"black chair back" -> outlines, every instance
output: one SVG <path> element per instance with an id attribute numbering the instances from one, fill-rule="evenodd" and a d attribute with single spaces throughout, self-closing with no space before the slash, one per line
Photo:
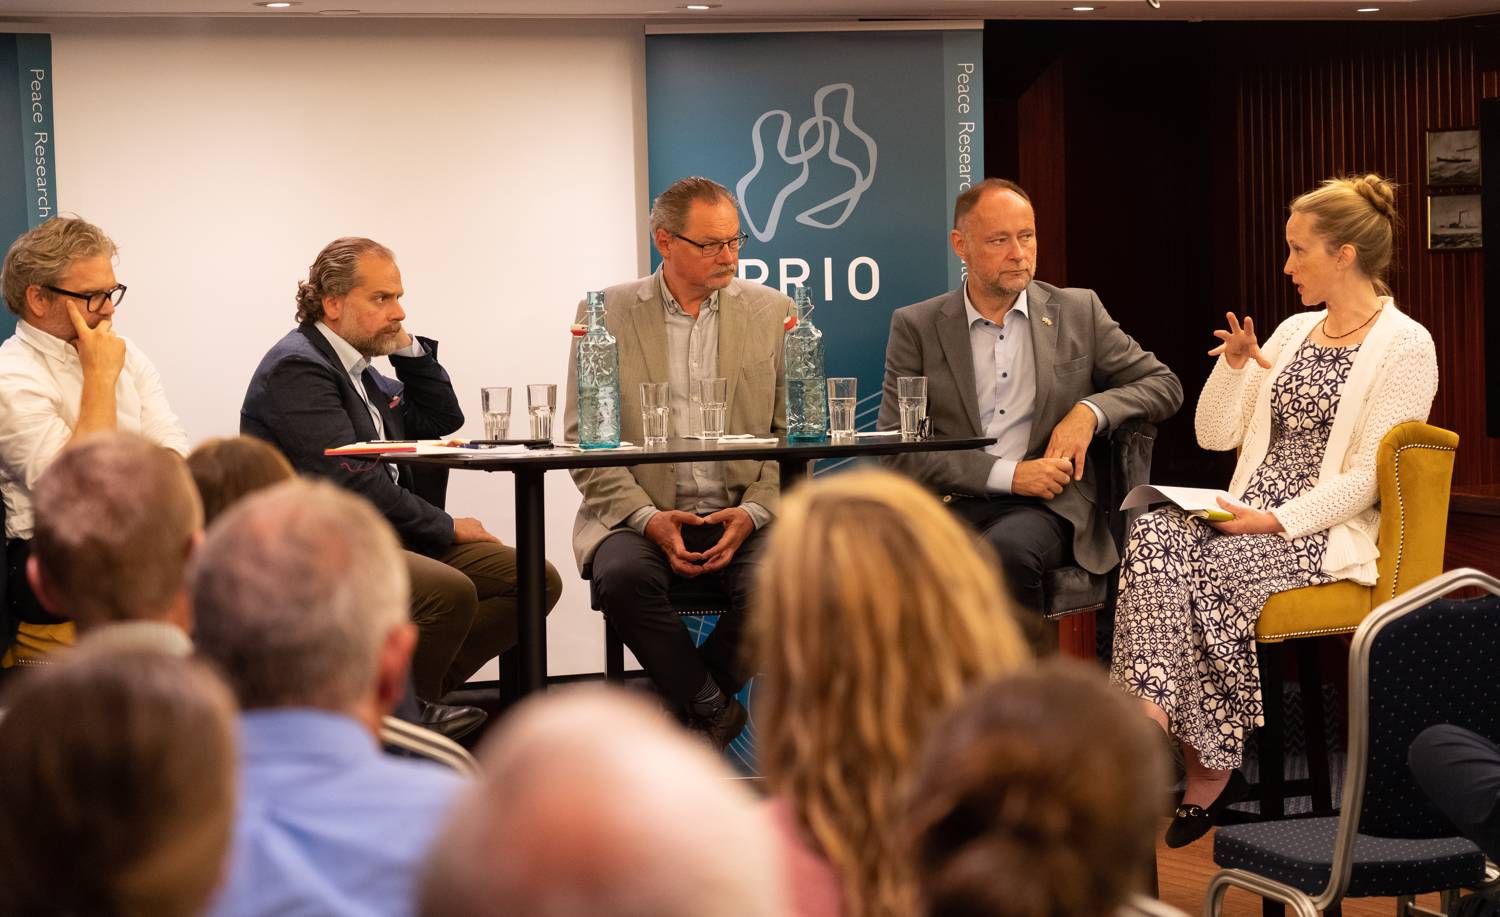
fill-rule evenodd
<path id="1" fill-rule="evenodd" d="M 1500 671 L 1500 596 L 1488 595 L 1473 599 L 1436 598 L 1412 609 L 1381 627 L 1368 646 L 1368 768 L 1361 809 L 1359 831 L 1367 835 L 1400 838 L 1451 837 L 1453 827 L 1430 805 L 1408 768 L 1408 749 L 1419 732 L 1434 724 L 1453 724 L 1500 741 L 1500 693 L 1494 689 L 1495 672 Z"/>

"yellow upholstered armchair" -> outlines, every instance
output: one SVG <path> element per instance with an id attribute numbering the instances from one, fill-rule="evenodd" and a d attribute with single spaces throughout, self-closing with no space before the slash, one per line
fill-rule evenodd
<path id="1" fill-rule="evenodd" d="M 1408 422 L 1393 427 L 1382 440 L 1376 460 L 1381 513 L 1377 583 L 1372 587 L 1344 581 L 1291 590 L 1273 595 L 1262 610 L 1256 630 L 1266 722 L 1257 735 L 1260 766 L 1261 817 L 1274 818 L 1283 814 L 1285 791 L 1282 710 L 1283 658 L 1287 642 L 1296 644 L 1309 764 L 1309 788 L 1315 812 L 1328 813 L 1332 807 L 1316 642 L 1305 638 L 1354 632 L 1370 611 L 1392 598 L 1442 573 L 1452 472 L 1459 438 L 1456 433 L 1420 422 Z"/>

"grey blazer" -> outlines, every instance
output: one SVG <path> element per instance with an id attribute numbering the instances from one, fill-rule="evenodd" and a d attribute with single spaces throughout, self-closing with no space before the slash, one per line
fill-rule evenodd
<path id="1" fill-rule="evenodd" d="M 1028 288 L 1028 309 L 1037 378 L 1033 425 L 1025 459 L 1041 457 L 1056 424 L 1081 400 L 1088 399 L 1103 412 L 1110 428 L 1134 418 L 1158 423 L 1174 414 L 1183 402 L 1180 381 L 1169 369 L 1119 328 L 1090 289 L 1062 288 L 1035 281 Z M 983 436 L 974 367 L 962 289 L 896 310 L 892 318 L 886 358 L 882 402 L 877 423 L 878 429 L 899 429 L 897 377 L 922 375 L 928 376 L 928 413 L 935 436 Z M 1088 463 L 1082 480 L 1069 485 L 1046 505 L 1073 525 L 1075 563 L 1093 573 L 1106 573 L 1118 563 L 1118 553 L 1096 507 L 1097 469 Z M 980 450 L 921 453 L 890 457 L 888 462 L 940 494 L 984 495 L 994 457 Z"/>
<path id="2" fill-rule="evenodd" d="M 728 380 L 725 432 L 772 436 L 785 436 L 785 379 L 782 352 L 784 322 L 791 309 L 791 300 L 773 288 L 735 278 L 719 295 L 719 373 Z M 605 325 L 619 342 L 622 439 L 639 444 L 642 440 L 639 383 L 669 381 L 665 310 L 655 274 L 605 289 Z M 634 511 L 649 504 L 664 510 L 674 508 L 676 493 L 676 465 L 650 464 L 637 466 L 573 470 L 571 474 L 583 497 L 573 530 L 573 548 L 580 571 L 590 562 L 595 548 Z M 722 463 L 731 504 L 755 502 L 774 515 L 779 507 L 779 467 L 776 462 L 732 461 Z M 576 337 L 568 364 L 565 418 L 566 439 L 577 441 Z M 580 302 L 575 322 L 582 322 L 586 305 Z"/>

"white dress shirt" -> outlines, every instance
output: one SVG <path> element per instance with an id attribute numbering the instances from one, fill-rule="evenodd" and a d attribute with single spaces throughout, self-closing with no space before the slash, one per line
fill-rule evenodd
<path id="1" fill-rule="evenodd" d="M 963 293 L 975 374 L 977 401 L 984 435 L 997 441 L 984 450 L 997 457 L 985 485 L 991 493 L 1012 494 L 1015 468 L 1024 459 L 1031 436 L 1036 394 L 1036 375 L 1027 290 L 1023 290 L 1003 319 L 1003 327 L 983 317 L 972 304 L 965 283 Z M 1105 416 L 1098 407 L 1085 400 L 1096 419 L 1096 432 L 1105 426 Z"/>
<path id="2" fill-rule="evenodd" d="M 384 440 L 386 436 L 382 417 L 379 411 L 370 401 L 364 385 L 362 374 L 371 364 L 370 358 L 366 357 L 351 344 L 321 321 L 315 325 L 333 347 L 356 392 L 364 403 L 371 417 L 377 434 L 375 439 Z M 427 353 L 426 348 L 413 334 L 409 346 L 391 355 L 407 357 L 421 357 Z M 393 464 L 383 462 L 393 481 L 399 481 L 399 472 Z"/>
<path id="3" fill-rule="evenodd" d="M 21 320 L 12 336 L 0 344 L 0 462 L 0 492 L 6 507 L 6 538 L 30 539 L 33 529 L 32 487 L 73 435 L 81 407 L 83 371 L 76 349 L 70 344 Z M 118 430 L 136 433 L 186 456 L 190 447 L 187 435 L 167 401 L 156 368 L 127 338 L 125 360 L 115 388 Z"/>

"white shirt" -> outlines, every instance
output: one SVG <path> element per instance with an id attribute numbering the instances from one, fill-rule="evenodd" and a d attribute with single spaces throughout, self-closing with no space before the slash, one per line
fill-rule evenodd
<path id="1" fill-rule="evenodd" d="M 0 454 L 0 492 L 6 508 L 6 537 L 30 539 L 33 529 L 32 487 L 73 435 L 81 407 L 83 371 L 76 349 L 70 344 L 21 320 L 17 324 L 15 334 L 0 344 Z M 117 429 L 136 433 L 186 456 L 190 447 L 187 435 L 167 402 L 158 373 L 148 358 L 127 339 L 124 365 L 116 385 Z"/>
<path id="2" fill-rule="evenodd" d="M 355 390 L 365 405 L 372 419 L 376 432 L 376 440 L 384 440 L 386 436 L 382 417 L 379 411 L 370 401 L 363 382 L 363 372 L 371 365 L 371 361 L 347 341 L 321 321 L 315 325 L 333 347 Z M 408 347 L 394 353 L 395 356 L 420 357 L 427 353 L 426 348 L 413 334 Z M 399 480 L 399 473 L 393 464 L 384 463 L 394 482 Z"/>

